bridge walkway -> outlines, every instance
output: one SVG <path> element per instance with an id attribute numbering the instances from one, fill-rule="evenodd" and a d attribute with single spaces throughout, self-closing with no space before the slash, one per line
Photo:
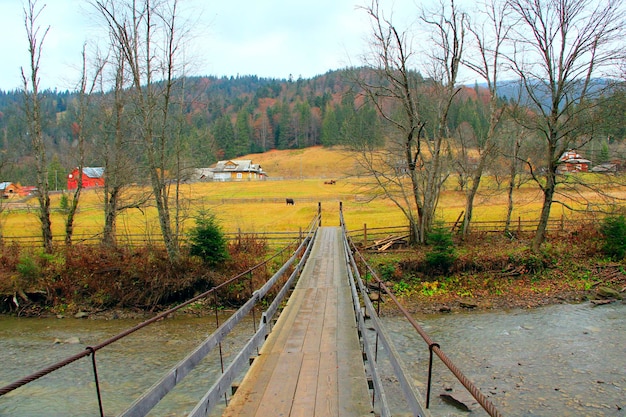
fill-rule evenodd
<path id="1" fill-rule="evenodd" d="M 286 306 L 268 338 L 225 411 L 223 416 L 357 416 L 372 415 L 371 396 L 368 387 L 347 274 L 345 254 L 342 245 L 340 228 L 322 227 L 318 232 L 310 257 Z"/>

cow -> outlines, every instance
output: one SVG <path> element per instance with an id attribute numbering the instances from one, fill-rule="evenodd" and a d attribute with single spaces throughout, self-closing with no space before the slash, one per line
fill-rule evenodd
<path id="1" fill-rule="evenodd" d="M 295 205 L 294 199 L 290 198 L 287 198 L 286 201 L 286 205 Z"/>
<path id="2" fill-rule="evenodd" d="M 333 185 L 337 182 L 334 180 L 328 180 L 330 181 L 325 181 L 324 184 L 329 185 Z"/>

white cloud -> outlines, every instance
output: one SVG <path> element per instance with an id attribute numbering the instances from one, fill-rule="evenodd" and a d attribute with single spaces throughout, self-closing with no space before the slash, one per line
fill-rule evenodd
<path id="1" fill-rule="evenodd" d="M 227 0 L 219 2 L 207 2 L 203 0 L 180 0 L 188 20 L 194 22 L 192 40 L 185 45 L 185 54 L 192 63 L 186 74 L 203 75 L 256 75 L 267 77 L 285 78 L 290 75 L 310 77 L 359 62 L 358 58 L 366 47 L 364 38 L 369 28 L 365 12 L 356 9 L 356 4 L 366 0 L 264 0 L 260 1 L 240 0 Z M 41 80 L 43 88 L 73 89 L 78 80 L 82 46 L 85 41 L 95 41 L 103 36 L 94 35 L 95 15 L 87 3 L 74 0 L 45 0 L 46 6 L 39 22 L 41 26 L 50 26 L 50 31 L 44 45 L 41 66 Z M 4 41 L 0 50 L 2 61 L 0 68 L 0 89 L 12 89 L 21 87 L 20 67 L 29 65 L 21 2 L 17 0 L 0 0 L 0 26 L 11 41 Z"/>

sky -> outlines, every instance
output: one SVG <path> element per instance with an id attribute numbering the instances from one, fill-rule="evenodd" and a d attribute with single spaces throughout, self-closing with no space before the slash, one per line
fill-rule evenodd
<path id="1" fill-rule="evenodd" d="M 272 78 L 309 78 L 334 70 L 361 63 L 360 56 L 367 47 L 366 39 L 369 28 L 366 13 L 356 7 L 364 4 L 365 0 L 181 0 L 185 15 L 193 20 L 191 40 L 186 43 L 191 64 L 189 75 L 208 75 L 221 76 L 254 75 Z M 96 16 L 85 0 L 39 0 L 39 6 L 46 4 L 37 23 L 43 28 L 50 27 L 44 43 L 40 70 L 41 88 L 75 89 L 79 78 L 82 46 L 102 37 Z M 0 89 L 5 91 L 22 88 L 21 67 L 28 68 L 29 63 L 22 0 L 0 0 L 0 25 L 3 41 L 0 45 Z"/>

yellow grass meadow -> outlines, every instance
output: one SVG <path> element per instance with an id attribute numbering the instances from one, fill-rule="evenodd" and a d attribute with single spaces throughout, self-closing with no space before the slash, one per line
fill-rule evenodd
<path id="1" fill-rule="evenodd" d="M 201 182 L 182 185 L 183 232 L 193 226 L 193 218 L 202 209 L 215 215 L 226 232 L 257 232 L 297 231 L 307 226 L 321 202 L 323 225 L 339 225 L 339 203 L 343 204 L 344 216 L 349 229 L 360 229 L 365 223 L 369 227 L 403 226 L 407 224 L 400 210 L 389 199 L 377 198 L 370 200 L 364 191 L 367 180 L 350 176 L 354 169 L 354 163 L 349 154 L 343 151 L 317 147 L 294 151 L 275 151 L 241 157 L 260 164 L 270 177 L 268 181 L 228 182 Z M 40 228 L 36 212 L 37 198 L 31 198 L 15 207 L 6 202 L 0 218 L 3 238 L 40 236 Z M 75 224 L 75 235 L 80 236 L 97 236 L 103 229 L 102 191 L 97 189 L 83 191 Z M 154 206 L 141 209 L 132 209 L 122 212 L 118 221 L 118 236 L 143 236 L 143 240 L 158 239 L 159 225 Z M 474 221 L 501 221 L 505 219 L 507 206 L 506 189 L 483 189 L 476 198 Z M 537 187 L 527 186 L 515 192 L 513 219 L 536 220 L 541 207 L 542 197 L 541 192 Z M 455 221 L 464 210 L 465 200 L 463 191 L 445 190 L 441 196 L 436 218 L 443 221 Z M 64 217 L 60 210 L 61 193 L 51 195 L 53 211 L 52 217 L 53 233 L 60 240 L 64 234 Z M 552 218 L 572 218 L 577 215 L 559 205 L 553 205 Z M 294 198 L 295 205 L 286 206 L 285 198 Z M 330 179 L 337 180 L 333 186 L 324 182 Z"/>

